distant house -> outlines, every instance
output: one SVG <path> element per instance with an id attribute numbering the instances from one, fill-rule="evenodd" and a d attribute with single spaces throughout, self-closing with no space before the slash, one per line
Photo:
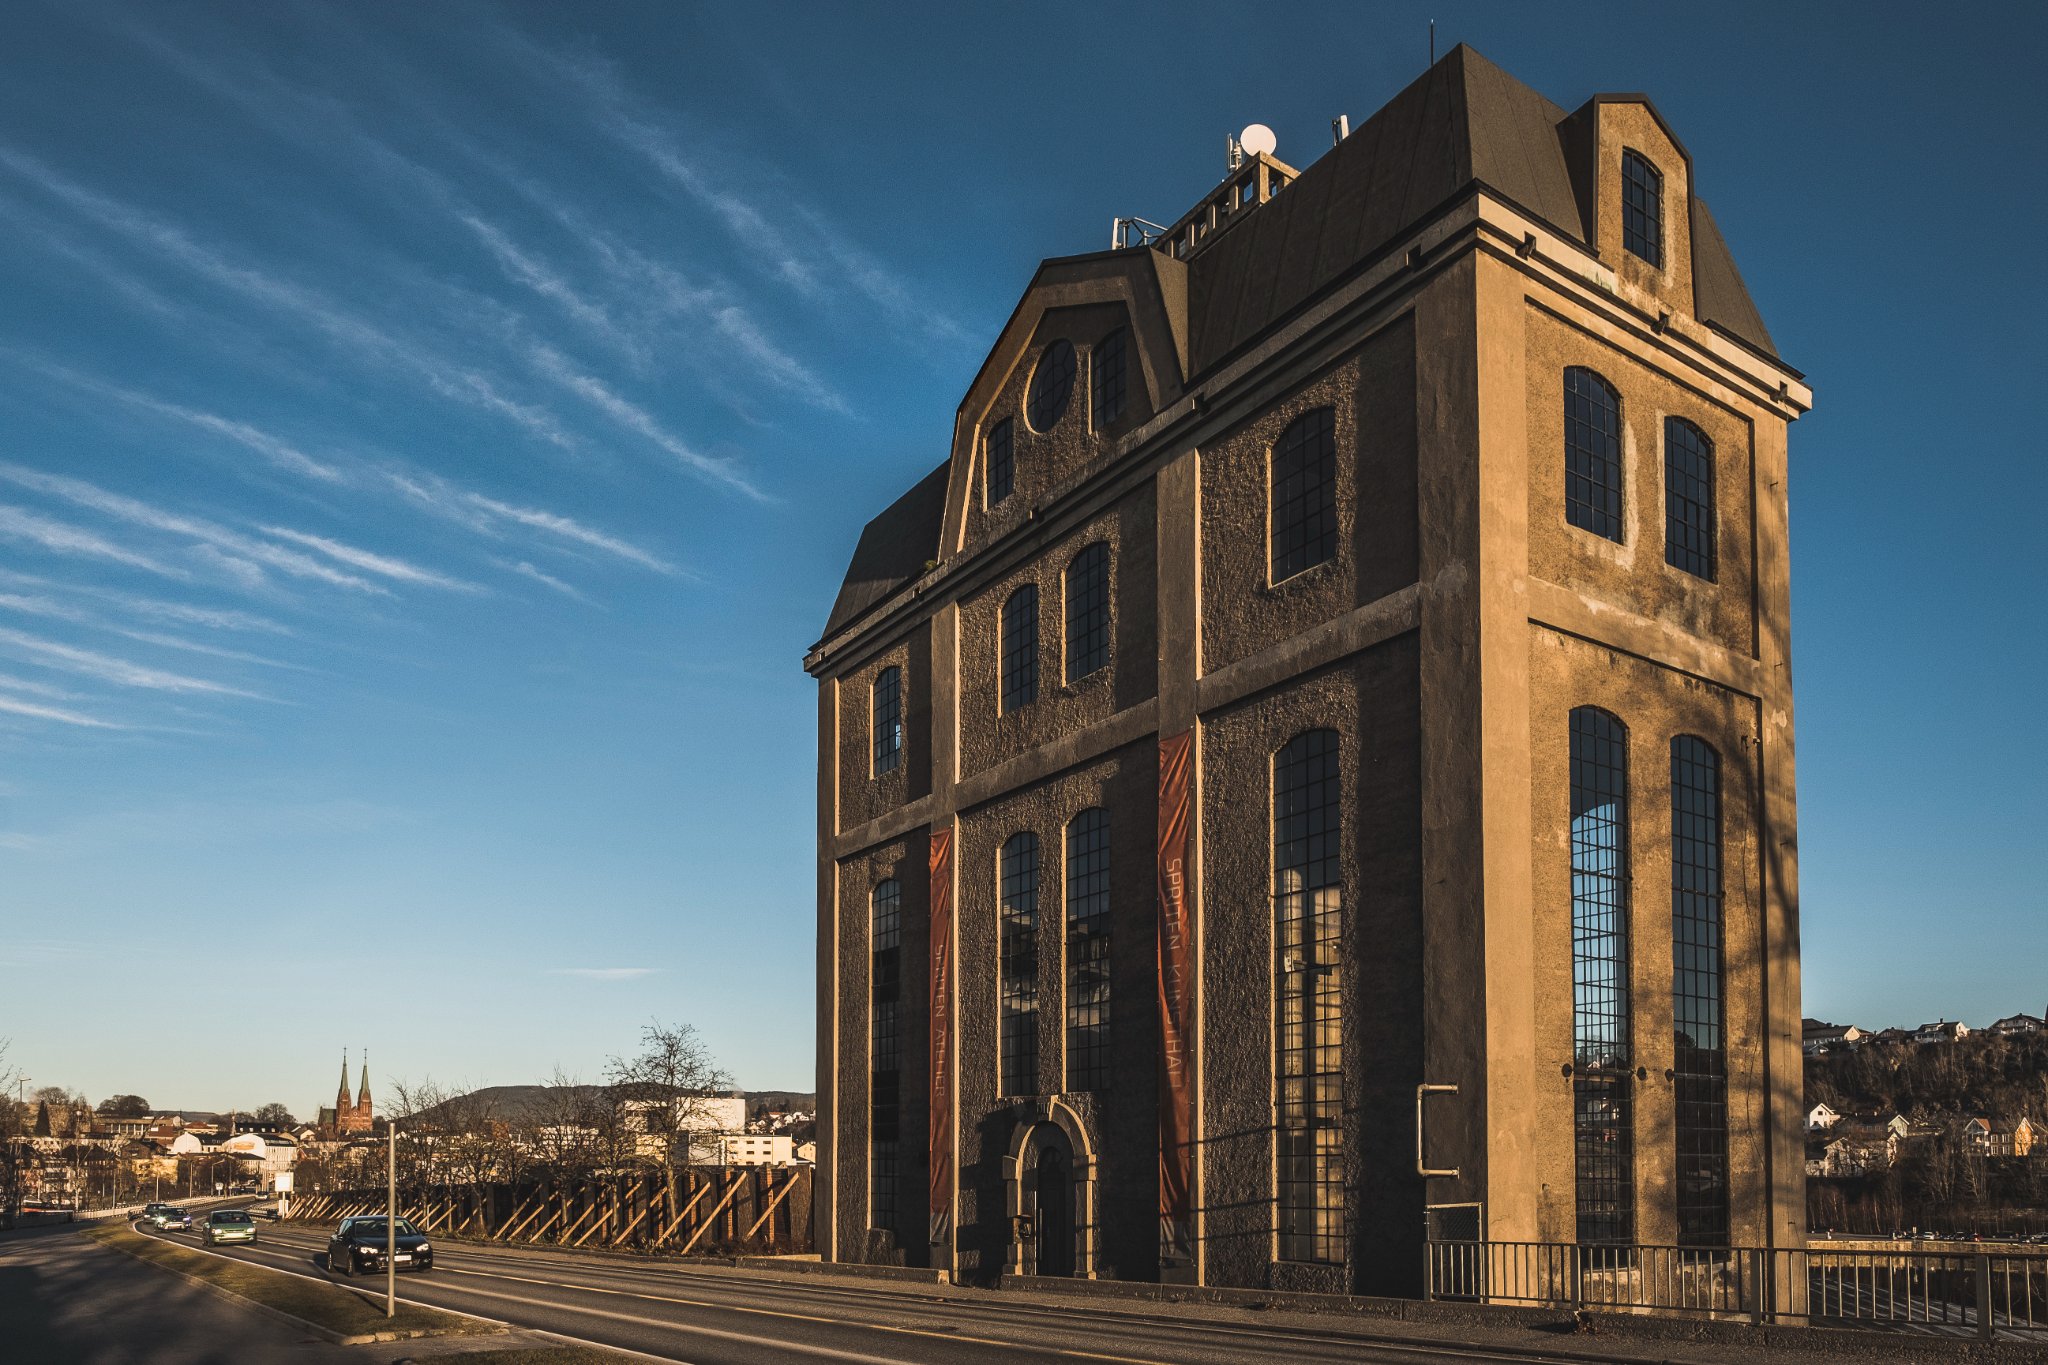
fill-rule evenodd
<path id="1" fill-rule="evenodd" d="M 1959 1021 L 1944 1020 L 1921 1025 L 1913 1034 L 1913 1041 L 1923 1044 L 1957 1042 L 1970 1035 L 1971 1031 L 1967 1025 Z"/>
<path id="2" fill-rule="evenodd" d="M 1827 1178 L 1856 1178 L 1891 1167 L 1897 1157 L 1897 1139 L 1885 1126 L 1851 1121 L 1838 1126 L 1839 1134 L 1809 1145 L 1807 1168 L 1809 1175 Z"/>
<path id="3" fill-rule="evenodd" d="M 1803 1024 L 1803 1049 L 1809 1055 L 1817 1055 L 1843 1047 L 1853 1047 L 1871 1035 L 1854 1025 L 1839 1025 L 1806 1018 Z"/>
<path id="4" fill-rule="evenodd" d="M 1996 1035 L 2009 1037 L 2036 1034 L 2042 1032 L 2046 1026 L 2042 1018 L 2023 1013 L 2019 1013 L 1999 1020 L 1990 1025 L 1985 1031 Z"/>
<path id="5" fill-rule="evenodd" d="M 2022 1116 L 2015 1120 L 1978 1118 L 1967 1121 L 1964 1129 L 1966 1140 L 1984 1155 L 1994 1157 L 2031 1157 L 2037 1135 L 2028 1117 Z"/>
<path id="6" fill-rule="evenodd" d="M 1817 1103 L 1809 1112 L 1806 1119 L 1806 1128 L 1809 1133 L 1824 1132 L 1834 1127 L 1841 1120 L 1841 1115 L 1825 1103 Z"/>

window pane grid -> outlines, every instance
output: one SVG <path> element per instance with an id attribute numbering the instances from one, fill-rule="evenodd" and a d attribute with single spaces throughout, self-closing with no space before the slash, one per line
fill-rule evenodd
<path id="1" fill-rule="evenodd" d="M 1339 951 L 1342 937 L 1340 740 L 1334 731 L 1317 729 L 1292 740 L 1276 757 L 1274 781 L 1274 887 L 1278 983 L 1276 1143 L 1280 1257 L 1284 1260 L 1338 1262 L 1343 1260 L 1342 1045 L 1342 995 Z"/>
<path id="2" fill-rule="evenodd" d="M 1006 418 L 998 423 L 990 430 L 986 439 L 987 480 L 986 501 L 991 506 L 1007 498 L 1014 489 L 1014 454 L 1012 421 Z"/>
<path id="3" fill-rule="evenodd" d="M 1065 863 L 1067 948 L 1066 997 L 1066 1091 L 1074 1092 L 1106 1089 L 1109 1079 L 1110 975 L 1111 948 L 1109 819 L 1105 811 L 1093 807 L 1078 814 L 1067 826 Z"/>
<path id="4" fill-rule="evenodd" d="M 1727 1246 L 1730 1238 L 1719 759 L 1715 750 L 1696 736 L 1679 736 L 1672 741 L 1673 975 L 1678 1242 L 1686 1246 Z"/>
<path id="5" fill-rule="evenodd" d="M 1283 433 L 1273 449 L 1270 468 L 1271 580 L 1276 584 L 1334 556 L 1337 544 L 1336 485 L 1336 445 L 1333 408 L 1322 407 L 1300 416 Z"/>
<path id="6" fill-rule="evenodd" d="M 901 889 L 896 879 L 879 882 L 871 896 L 871 1011 L 870 1226 L 892 1230 L 896 1223 L 896 1176 L 897 1146 L 900 1135 L 900 1093 Z"/>
<path id="7" fill-rule="evenodd" d="M 1583 1244 L 1633 1241 L 1632 1064 L 1629 1012 L 1628 888 L 1626 730 L 1615 717 L 1596 708 L 1581 707 L 1570 714 L 1571 860 L 1574 1012 L 1573 1082 L 1575 1126 L 1577 1237 Z"/>
<path id="8" fill-rule="evenodd" d="M 879 775 L 892 771 L 901 763 L 903 736 L 900 669 L 892 666 L 882 670 L 873 687 L 872 711 L 873 723 L 873 773 Z"/>
<path id="9" fill-rule="evenodd" d="M 1108 545 L 1098 542 L 1080 550 L 1066 571 L 1065 636 L 1065 679 L 1070 684 L 1106 666 L 1109 661 L 1110 627 L 1110 557 Z"/>
<path id="10" fill-rule="evenodd" d="M 1002 710 L 1008 713 L 1036 700 L 1038 683 L 1038 593 L 1035 585 L 1027 584 L 1017 589 L 1006 602 L 1002 615 Z"/>
<path id="11" fill-rule="evenodd" d="M 1069 341 L 1062 339 L 1051 343 L 1045 348 L 1033 373 L 1027 398 L 1027 417 L 1033 430 L 1041 433 L 1049 431 L 1066 412 L 1077 370 L 1075 349 Z"/>
<path id="12" fill-rule="evenodd" d="M 1713 443 L 1694 424 L 1676 417 L 1667 419 L 1665 426 L 1666 562 L 1709 581 L 1716 579 L 1716 523 Z"/>
<path id="13" fill-rule="evenodd" d="M 1567 522 L 1617 542 L 1622 541 L 1622 511 L 1621 454 L 1618 399 L 1611 387 L 1595 373 L 1576 366 L 1565 371 L 1565 495 Z"/>
<path id="14" fill-rule="evenodd" d="M 1662 175 L 1647 159 L 1632 150 L 1625 150 L 1622 159 L 1622 224 L 1625 249 L 1661 269 L 1663 258 L 1662 217 Z"/>
<path id="15" fill-rule="evenodd" d="M 1096 346 L 1092 357 L 1091 414 L 1093 428 L 1099 433 L 1120 419 L 1125 409 L 1127 393 L 1127 331 L 1118 327 Z"/>
<path id="16" fill-rule="evenodd" d="M 1003 1095 L 1037 1094 L 1037 1010 L 1038 966 L 1036 906 L 1039 869 L 1039 846 L 1035 834 L 1020 831 L 1005 843 L 1000 857 L 1000 968 L 999 1067 Z"/>

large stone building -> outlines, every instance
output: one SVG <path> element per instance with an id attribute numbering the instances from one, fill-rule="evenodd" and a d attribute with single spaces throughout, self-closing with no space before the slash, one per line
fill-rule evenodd
<path id="1" fill-rule="evenodd" d="M 316 1124 L 322 1132 L 336 1138 L 373 1132 L 375 1123 L 373 1104 L 368 1080 L 366 1051 L 361 1065 L 359 1090 L 352 1102 L 349 1091 L 349 1070 L 345 1051 L 335 1106 L 331 1109 L 321 1107 Z"/>
<path id="2" fill-rule="evenodd" d="M 967 1279 L 1016 1272 L 1393 1294 L 1418 1290 L 1424 1239 L 1763 1246 L 1804 1240 L 1801 1072 L 1786 508 L 1787 430 L 1812 395 L 1778 355 L 1695 184 L 1690 153 L 1644 95 L 1597 95 L 1569 113 L 1460 47 L 1303 171 L 1255 148 L 1179 223 L 1142 245 L 1043 262 L 963 399 L 946 461 L 867 525 L 808 670 L 820 680 L 818 1245 L 825 1259 L 931 1263 Z"/>

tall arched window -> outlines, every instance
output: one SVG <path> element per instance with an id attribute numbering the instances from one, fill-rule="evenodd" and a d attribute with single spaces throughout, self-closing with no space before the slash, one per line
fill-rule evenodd
<path id="1" fill-rule="evenodd" d="M 1699 427 L 1682 418 L 1668 417 L 1665 422 L 1666 562 L 1711 582 L 1717 577 L 1714 445 Z"/>
<path id="2" fill-rule="evenodd" d="M 1120 419 L 1126 407 L 1127 389 L 1127 331 L 1119 326 L 1098 343 L 1091 356 L 1091 418 L 1093 429 L 1099 434 Z"/>
<path id="3" fill-rule="evenodd" d="M 1618 397 L 1612 386 L 1591 370 L 1571 366 L 1564 372 L 1565 500 L 1568 523 L 1618 542 L 1623 539 L 1622 460 Z"/>
<path id="4" fill-rule="evenodd" d="M 1615 716 L 1596 707 L 1579 707 L 1570 712 L 1570 835 L 1573 971 L 1573 1073 L 1577 1238 L 1582 1243 L 1631 1242 L 1634 1228 L 1632 1089 L 1628 925 L 1629 900 L 1626 729 Z"/>
<path id="5" fill-rule="evenodd" d="M 1082 549 L 1069 564 L 1065 574 L 1065 679 L 1070 684 L 1106 666 L 1109 661 L 1110 633 L 1110 551 L 1106 543 L 1097 542 Z"/>
<path id="6" fill-rule="evenodd" d="M 986 481 L 985 502 L 991 507 L 1007 498 L 1014 489 L 1014 448 L 1012 419 L 1006 418 L 992 426 L 985 439 Z"/>
<path id="7" fill-rule="evenodd" d="M 1108 1088 L 1109 1079 L 1110 973 L 1111 943 L 1109 818 L 1102 808 L 1091 808 L 1078 813 L 1067 825 L 1065 846 L 1066 958 L 1066 1091 L 1091 1091 Z"/>
<path id="8" fill-rule="evenodd" d="M 1008 1096 L 1037 1094 L 1037 989 L 1038 985 L 1037 900 L 1040 848 L 1035 834 L 1023 831 L 1012 836 L 1002 847 L 999 869 L 1000 929 L 999 962 L 1000 975 L 999 1062 L 1001 1093 Z"/>
<path id="9" fill-rule="evenodd" d="M 1005 714 L 1036 700 L 1038 684 L 1038 593 L 1035 584 L 1025 584 L 1014 591 L 1005 603 L 1002 613 L 1001 702 Z"/>
<path id="10" fill-rule="evenodd" d="M 871 711 L 873 772 L 876 776 L 895 770 L 901 762 L 903 747 L 903 725 L 900 669 L 894 665 L 881 670 L 873 686 Z"/>
<path id="11" fill-rule="evenodd" d="M 1059 338 L 1043 348 L 1030 382 L 1027 395 L 1026 413 L 1031 429 L 1039 433 L 1049 432 L 1065 413 L 1071 396 L 1077 369 L 1075 349 L 1069 341 Z"/>
<path id="12" fill-rule="evenodd" d="M 877 883 L 871 894 L 871 924 L 870 1183 L 870 1226 L 892 1230 L 896 1227 L 900 1089 L 900 987 L 901 887 L 894 878 Z"/>
<path id="13" fill-rule="evenodd" d="M 1334 556 L 1337 543 L 1336 482 L 1336 443 L 1333 408 L 1323 406 L 1302 415 L 1287 427 L 1271 451 L 1269 475 L 1270 579 L 1276 584 Z"/>
<path id="14" fill-rule="evenodd" d="M 1671 742 L 1674 1067 L 1678 1243 L 1685 1246 L 1728 1246 L 1730 1235 L 1728 1156 L 1727 1060 L 1725 1038 L 1720 761 L 1716 750 L 1698 737 L 1682 734 Z"/>
<path id="15" fill-rule="evenodd" d="M 1342 938 L 1342 840 L 1340 740 L 1335 730 L 1319 729 L 1297 736 L 1275 755 L 1273 777 L 1273 860 L 1277 995 L 1277 1157 L 1280 1257 L 1285 1260 L 1335 1262 L 1343 1259 L 1342 1008 L 1340 949 Z"/>
<path id="16" fill-rule="evenodd" d="M 1621 162 L 1623 244 L 1625 249 L 1660 269 L 1663 261 L 1662 188 L 1663 177 L 1654 165 L 1634 149 L 1624 149 Z"/>

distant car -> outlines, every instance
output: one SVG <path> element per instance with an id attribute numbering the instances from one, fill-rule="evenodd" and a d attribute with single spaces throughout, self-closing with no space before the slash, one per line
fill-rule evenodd
<path id="1" fill-rule="evenodd" d="M 256 1225 L 246 1212 L 239 1210 L 219 1210 L 209 1214 L 200 1234 L 207 1245 L 216 1246 L 231 1242 L 252 1243 L 257 1241 Z"/>
<path id="2" fill-rule="evenodd" d="M 328 1243 L 328 1269 L 344 1275 L 384 1271 L 389 1236 L 385 1216 L 352 1216 L 342 1221 Z M 397 1268 L 424 1271 L 432 1269 L 432 1248 L 427 1238 L 402 1217 L 396 1220 L 395 1263 Z"/>
<path id="3" fill-rule="evenodd" d="M 158 1228 L 167 1231 L 191 1231 L 193 1221 L 190 1212 L 182 1208 L 171 1208 L 158 1215 L 155 1221 Z"/>
<path id="4" fill-rule="evenodd" d="M 146 1205 L 141 1216 L 142 1221 L 149 1222 L 158 1227 L 162 1226 L 161 1216 L 173 1211 L 173 1206 L 167 1203 L 159 1202 L 153 1202 Z"/>

